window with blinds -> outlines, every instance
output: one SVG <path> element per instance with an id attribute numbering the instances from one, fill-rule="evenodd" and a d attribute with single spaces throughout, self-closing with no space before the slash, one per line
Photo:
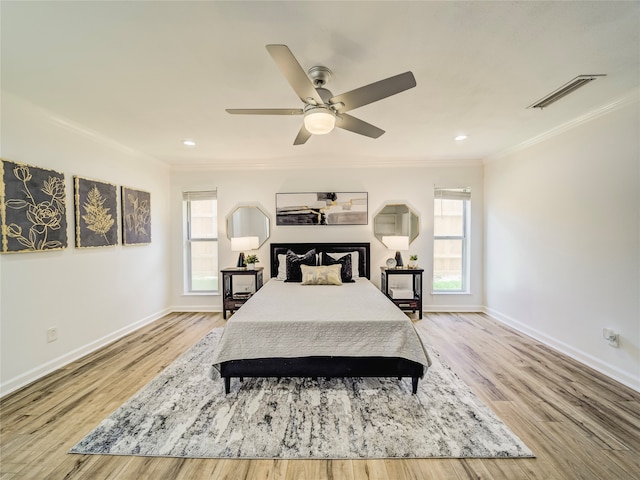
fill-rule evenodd
<path id="1" fill-rule="evenodd" d="M 469 291 L 469 235 L 471 190 L 467 188 L 435 188 L 434 197 L 434 238 L 433 269 L 433 292 L 457 292 L 461 293 Z"/>
<path id="2" fill-rule="evenodd" d="M 185 287 L 188 292 L 199 293 L 218 293 L 218 262 L 217 197 L 216 191 L 183 192 L 183 203 L 185 239 L 185 263 L 184 267 L 185 279 Z"/>

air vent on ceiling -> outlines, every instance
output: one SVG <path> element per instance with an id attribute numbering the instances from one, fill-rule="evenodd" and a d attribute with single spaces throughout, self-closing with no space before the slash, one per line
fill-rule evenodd
<path id="1" fill-rule="evenodd" d="M 538 108 L 542 109 L 548 106 L 574 91 L 599 77 L 606 76 L 606 74 L 595 74 L 593 75 L 579 75 L 561 87 L 536 102 L 528 107 L 526 108 Z"/>

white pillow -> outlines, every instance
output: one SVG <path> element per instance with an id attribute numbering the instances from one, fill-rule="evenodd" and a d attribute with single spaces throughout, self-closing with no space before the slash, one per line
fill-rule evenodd
<path id="1" fill-rule="evenodd" d="M 333 259 L 337 260 L 341 258 L 346 255 L 351 254 L 352 270 L 352 279 L 360 278 L 359 273 L 359 251 L 352 251 L 354 252 L 326 253 Z"/>
<path id="2" fill-rule="evenodd" d="M 282 280 L 282 281 L 286 280 L 286 254 L 279 254 L 277 255 L 278 261 L 278 272 L 276 278 L 278 280 Z"/>

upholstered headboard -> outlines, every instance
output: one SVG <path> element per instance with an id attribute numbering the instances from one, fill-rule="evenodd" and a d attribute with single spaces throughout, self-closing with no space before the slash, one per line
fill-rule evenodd
<path id="1" fill-rule="evenodd" d="M 289 249 L 298 254 L 303 254 L 314 248 L 319 255 L 321 252 L 332 253 L 350 252 L 357 251 L 359 260 L 358 271 L 360 276 L 370 279 L 370 243 L 366 242 L 354 243 L 347 243 L 342 242 L 338 243 L 270 243 L 270 257 L 271 277 L 276 277 L 278 272 L 278 254 L 286 254 Z"/>

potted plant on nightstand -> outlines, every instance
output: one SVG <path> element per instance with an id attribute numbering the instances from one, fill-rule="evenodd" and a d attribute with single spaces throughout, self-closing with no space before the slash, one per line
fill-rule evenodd
<path id="1" fill-rule="evenodd" d="M 417 254 L 412 254 L 414 255 L 410 255 L 408 264 L 408 268 L 417 268 L 417 264 L 418 256 Z"/>
<path id="2" fill-rule="evenodd" d="M 245 258 L 245 262 L 248 270 L 254 270 L 255 268 L 255 264 L 260 261 L 259 260 L 257 256 L 252 254 L 250 255 L 246 255 Z"/>

